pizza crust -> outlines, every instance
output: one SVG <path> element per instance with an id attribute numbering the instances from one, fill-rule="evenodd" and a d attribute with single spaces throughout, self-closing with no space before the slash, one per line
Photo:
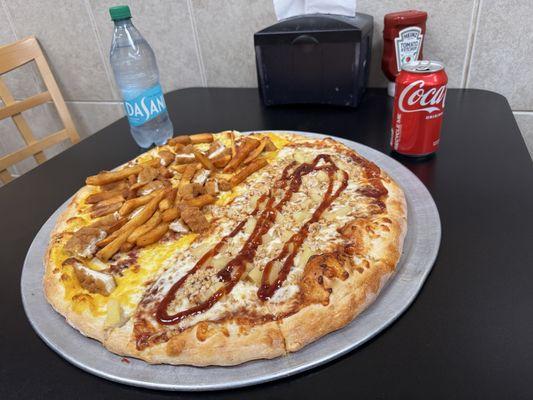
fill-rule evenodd
<path id="1" fill-rule="evenodd" d="M 203 341 L 199 339 L 200 323 L 172 336 L 167 342 L 151 346 L 145 350 L 140 351 L 136 349 L 135 342 L 130 339 L 133 328 L 131 320 L 121 328 L 114 329 L 103 343 L 106 348 L 115 353 L 139 358 L 152 364 L 163 364 L 205 366 L 211 365 L 232 366 L 256 359 L 270 359 L 286 354 L 284 340 L 276 321 L 263 324 L 254 326 L 240 333 L 238 327 L 231 323 L 218 324 L 214 323 L 209 324 L 211 331 Z"/>
<path id="2" fill-rule="evenodd" d="M 388 267 L 382 263 L 377 263 L 370 268 L 370 272 L 363 281 L 356 285 L 353 277 L 344 282 L 338 281 L 334 282 L 332 286 L 333 291 L 328 305 L 312 304 L 300 310 L 295 314 L 280 321 L 280 328 L 284 338 L 288 352 L 295 352 L 321 337 L 327 334 L 342 328 L 348 324 L 373 301 L 392 274 Z"/>
<path id="3" fill-rule="evenodd" d="M 60 267 L 51 262 L 50 258 L 54 243 L 54 238 L 64 230 L 69 219 L 77 216 L 77 208 L 80 201 L 93 191 L 87 186 L 82 188 L 75 194 L 64 212 L 60 214 L 51 234 L 51 239 L 46 251 L 44 260 L 45 272 L 43 280 L 44 292 L 48 301 L 57 312 L 65 317 L 68 324 L 81 332 L 85 336 L 101 341 L 103 341 L 106 335 L 103 325 L 104 318 L 97 318 L 88 312 L 78 313 L 72 309 L 72 303 L 65 298 L 65 288 L 61 281 L 61 274 L 54 272 L 54 268 Z"/>

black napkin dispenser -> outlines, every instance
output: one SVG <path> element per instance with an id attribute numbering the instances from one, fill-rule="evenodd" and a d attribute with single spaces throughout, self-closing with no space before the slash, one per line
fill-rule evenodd
<path id="1" fill-rule="evenodd" d="M 325 104 L 357 107 L 367 87 L 371 57 L 373 22 L 373 16 L 357 13 L 355 17 L 320 14 L 315 14 L 292 17 L 281 21 L 254 34 L 254 41 L 258 82 L 264 104 L 269 105 L 306 103 Z"/>

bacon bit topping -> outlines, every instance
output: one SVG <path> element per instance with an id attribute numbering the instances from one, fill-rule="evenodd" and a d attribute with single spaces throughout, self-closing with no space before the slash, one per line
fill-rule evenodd
<path id="1" fill-rule="evenodd" d="M 113 263 L 108 267 L 107 272 L 113 275 L 123 276 L 122 271 L 126 269 L 135 267 L 138 260 L 138 250 L 134 250 L 129 252 L 126 258 L 120 260 Z"/>

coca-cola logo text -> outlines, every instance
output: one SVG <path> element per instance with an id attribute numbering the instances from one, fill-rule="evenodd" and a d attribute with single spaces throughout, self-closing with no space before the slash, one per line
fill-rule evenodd
<path id="1" fill-rule="evenodd" d="M 422 80 L 417 80 L 406 86 L 401 93 L 398 101 L 400 110 L 407 113 L 423 111 L 430 113 L 441 110 L 444 106 L 446 91 L 446 84 L 439 87 L 434 87 L 426 91 L 424 90 L 425 82 Z"/>

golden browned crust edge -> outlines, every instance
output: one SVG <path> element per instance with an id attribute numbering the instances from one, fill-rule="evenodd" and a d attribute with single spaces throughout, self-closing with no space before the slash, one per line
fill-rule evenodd
<path id="1" fill-rule="evenodd" d="M 253 326 L 244 332 L 238 332 L 238 329 L 227 329 L 226 334 L 220 329 L 222 325 L 214 324 L 215 332 L 203 341 L 199 340 L 197 334 L 198 324 L 180 333 L 174 334 L 168 342 L 152 346 L 142 351 L 137 350 L 132 336 L 133 324 L 131 320 L 122 327 L 114 329 L 103 343 L 107 349 L 117 354 L 135 357 L 153 364 L 163 364 L 205 366 L 211 365 L 230 366 L 257 359 L 271 359 L 286 354 L 284 340 L 279 328 L 276 322 L 270 322 L 260 325 Z"/>
<path id="2" fill-rule="evenodd" d="M 44 257 L 45 273 L 43 279 L 43 284 L 45 296 L 50 305 L 60 314 L 64 316 L 68 324 L 79 331 L 84 335 L 102 341 L 104 340 L 105 334 L 102 323 L 103 319 L 94 316 L 87 313 L 77 313 L 73 310 L 70 302 L 65 299 L 65 290 L 63 285 L 60 281 L 60 274 L 54 274 L 53 271 L 56 267 L 60 268 L 60 265 L 56 266 L 53 262 L 50 257 L 51 252 L 54 246 L 54 238 L 62 231 L 67 220 L 77 215 L 77 205 L 80 199 L 84 197 L 91 189 L 85 186 L 77 192 L 65 210 L 60 215 L 52 231 L 50 240 Z"/>
<path id="3" fill-rule="evenodd" d="M 288 352 L 294 352 L 315 341 L 321 337 L 346 326 L 374 300 L 385 283 L 392 274 L 389 268 L 381 263 L 377 263 L 371 267 L 371 271 L 362 283 L 359 281 L 356 288 L 352 279 L 342 282 L 336 282 L 332 285 L 333 291 L 328 305 L 312 304 L 300 310 L 295 314 L 280 321 L 280 328 L 284 338 Z"/>

